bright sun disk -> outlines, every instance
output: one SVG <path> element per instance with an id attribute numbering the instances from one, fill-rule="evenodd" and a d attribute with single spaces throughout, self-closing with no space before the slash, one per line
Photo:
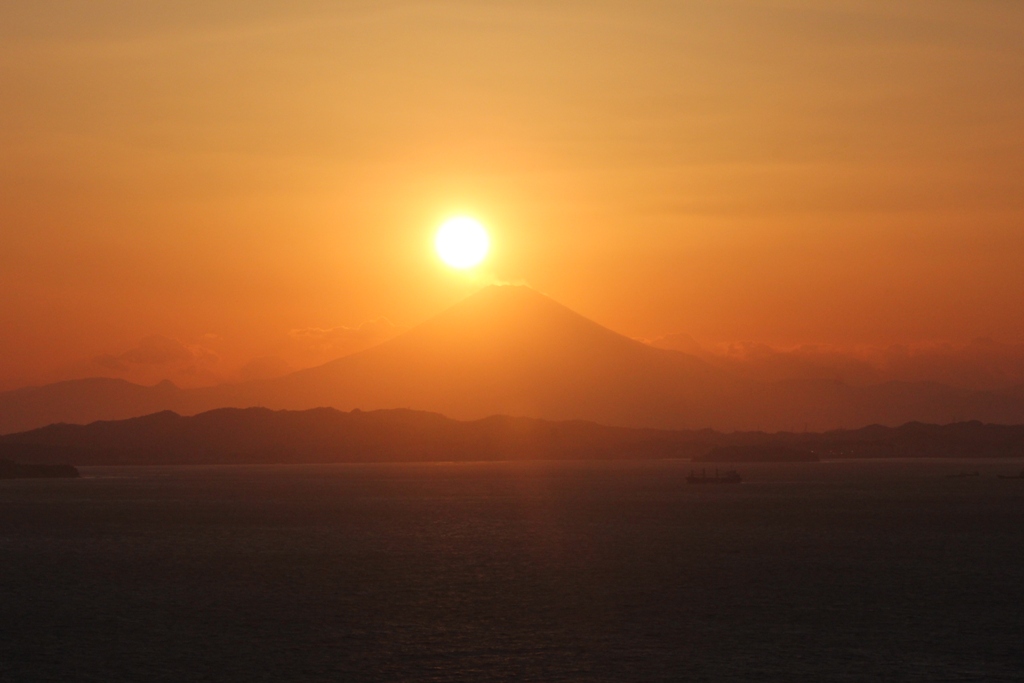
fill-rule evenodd
<path id="1" fill-rule="evenodd" d="M 490 242 L 487 232 L 479 221 L 468 217 L 455 217 L 444 222 L 439 229 L 435 238 L 435 248 L 442 261 L 453 268 L 466 269 L 478 265 L 486 256 L 489 250 Z"/>

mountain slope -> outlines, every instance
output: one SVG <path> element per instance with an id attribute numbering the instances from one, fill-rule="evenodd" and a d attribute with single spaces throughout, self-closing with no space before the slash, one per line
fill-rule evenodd
<path id="1" fill-rule="evenodd" d="M 678 352 L 656 349 L 603 328 L 527 287 L 488 287 L 426 323 L 397 338 L 372 349 L 256 386 L 238 388 L 255 392 L 247 397 L 270 407 L 298 409 L 329 405 L 343 409 L 359 407 L 366 409 L 407 407 L 438 412 L 459 419 L 473 419 L 495 414 L 523 415 L 551 419 L 587 419 L 610 424 L 700 426 L 723 419 L 721 398 L 739 389 L 743 383 L 695 358 Z"/>
<path id="2" fill-rule="evenodd" d="M 86 423 L 98 420 L 113 420 L 127 418 L 163 410 L 188 410 L 189 396 L 168 381 L 151 387 L 141 386 L 120 379 L 92 378 L 60 382 L 39 387 L 29 387 L 0 393 L 0 434 L 15 432 L 57 422 Z"/>

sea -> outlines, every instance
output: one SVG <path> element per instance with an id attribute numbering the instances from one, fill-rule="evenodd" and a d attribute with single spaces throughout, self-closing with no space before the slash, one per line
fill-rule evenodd
<path id="1" fill-rule="evenodd" d="M 0 481 L 0 681 L 118 682 L 449 681 L 1023 681 L 1024 677 L 1024 479 L 1001 479 L 1024 468 L 1020 460 L 923 460 L 737 465 L 744 481 L 733 485 L 688 485 L 691 463 L 682 461 L 383 464 L 308 466 L 83 468 L 80 480 Z"/>

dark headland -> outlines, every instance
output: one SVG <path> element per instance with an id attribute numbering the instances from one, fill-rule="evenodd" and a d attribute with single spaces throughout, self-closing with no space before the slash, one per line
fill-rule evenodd
<path id="1" fill-rule="evenodd" d="M 613 427 L 582 421 L 550 421 L 531 418 L 496 416 L 474 421 L 459 421 L 434 413 L 408 410 L 344 411 L 327 408 L 300 411 L 224 408 L 186 417 L 167 411 L 136 418 L 79 425 L 57 424 L 26 432 L 0 436 L 0 458 L 37 465 L 56 465 L 69 462 L 79 465 L 278 464 L 362 462 L 543 460 L 682 459 L 709 462 L 804 462 L 822 459 L 951 457 L 956 458 L 1024 457 L 1024 427 L 967 422 L 944 425 L 909 423 L 899 427 L 870 426 L 860 429 L 812 433 L 718 432 L 711 430 L 666 430 Z"/>
<path id="2" fill-rule="evenodd" d="M 4 459 L 0 459 L 0 480 L 19 479 L 43 479 L 66 478 L 77 478 L 81 475 L 74 466 L 63 464 L 29 464 L 19 463 Z"/>

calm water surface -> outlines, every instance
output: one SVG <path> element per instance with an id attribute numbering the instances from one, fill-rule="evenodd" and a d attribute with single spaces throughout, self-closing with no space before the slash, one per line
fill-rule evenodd
<path id="1" fill-rule="evenodd" d="M 696 487 L 684 483 L 690 463 L 512 463 L 200 468 L 84 468 L 82 481 L 0 481 L 0 681 L 1019 681 L 1024 679 L 1024 481 L 996 478 L 1022 469 L 1019 461 L 958 462 L 937 460 L 740 466 L 746 481 L 738 486 Z M 979 469 L 980 477 L 948 478 L 965 469 Z"/>

